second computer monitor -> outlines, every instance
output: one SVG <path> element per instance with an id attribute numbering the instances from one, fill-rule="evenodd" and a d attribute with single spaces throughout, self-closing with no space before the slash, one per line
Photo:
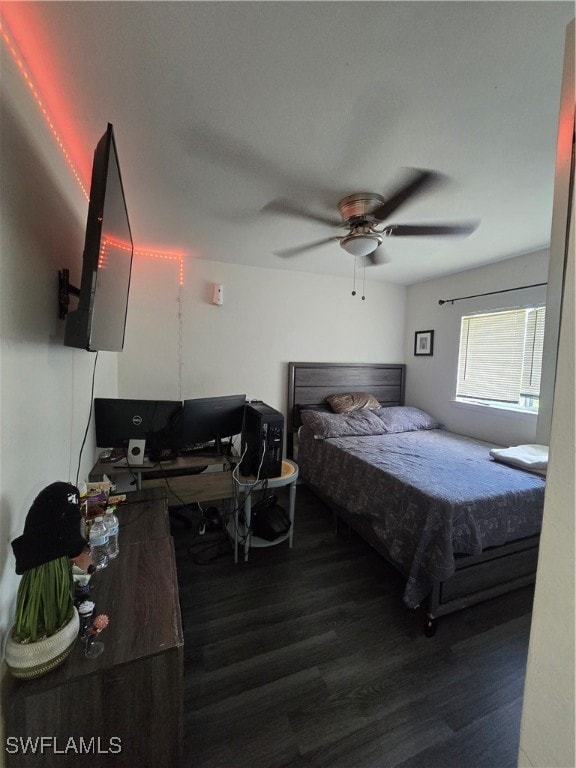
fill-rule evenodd
<path id="1" fill-rule="evenodd" d="M 189 399 L 183 401 L 183 443 L 187 448 L 191 448 L 213 442 L 219 452 L 224 451 L 223 441 L 242 432 L 246 394 L 236 395 Z"/>

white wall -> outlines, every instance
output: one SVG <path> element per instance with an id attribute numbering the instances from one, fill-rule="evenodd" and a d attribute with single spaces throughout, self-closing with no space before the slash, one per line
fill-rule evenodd
<path id="1" fill-rule="evenodd" d="M 557 133 L 554 191 L 550 241 L 552 249 L 556 249 L 551 258 L 547 294 L 547 314 L 544 343 L 541 387 L 543 391 L 540 402 L 537 432 L 538 443 L 548 443 L 550 434 L 555 384 L 556 380 L 556 364 L 565 269 L 565 253 L 570 212 L 568 205 L 569 196 L 573 195 L 575 107 L 576 75 L 574 28 L 575 20 L 567 25 Z"/>
<path id="2" fill-rule="evenodd" d="M 92 378 L 95 354 L 63 347 L 63 323 L 58 318 L 58 268 L 69 267 L 72 284 L 79 284 L 87 201 L 62 158 L 47 127 L 42 121 L 19 75 L 14 74 L 9 56 L 2 56 L 2 71 L 0 153 L 1 190 L 0 212 L 0 474 L 0 646 L 12 621 L 18 581 L 10 541 L 22 533 L 25 517 L 37 492 L 56 479 L 75 482 L 82 441 L 90 410 Z M 116 354 L 100 354 L 95 379 L 95 394 L 117 394 Z M 94 460 L 94 437 L 90 430 L 78 477 L 84 480 Z"/>
<path id="3" fill-rule="evenodd" d="M 241 393 L 260 399 L 285 413 L 286 408 L 288 365 L 289 361 L 402 362 L 404 354 L 404 325 L 405 287 L 379 282 L 367 282 L 365 301 L 351 296 L 352 279 L 189 259 L 184 265 L 184 284 L 179 288 L 177 263 L 143 257 L 135 262 L 125 349 L 119 361 L 119 393 L 125 397 L 178 397 L 188 398 Z M 220 307 L 212 303 L 213 284 L 224 284 L 224 304 Z"/>
<path id="4" fill-rule="evenodd" d="M 557 378 L 553 408 L 549 466 L 528 659 L 522 719 L 519 764 L 523 766 L 574 768 L 576 758 L 575 739 L 575 531 L 575 399 L 574 392 L 575 370 L 575 325 L 574 206 L 573 202 L 571 242 L 562 310 Z"/>
<path id="5" fill-rule="evenodd" d="M 546 287 L 499 294 L 439 306 L 439 300 L 460 297 L 547 282 L 548 250 L 516 257 L 493 264 L 410 286 L 407 291 L 405 356 L 407 364 L 406 403 L 421 407 L 432 414 L 449 430 L 505 445 L 511 445 L 535 442 L 537 416 L 532 414 L 522 414 L 453 402 L 456 386 L 460 325 L 462 315 L 483 310 L 489 310 L 545 301 Z M 414 333 L 421 330 L 434 330 L 434 348 L 432 357 L 414 357 Z"/>
<path id="6" fill-rule="evenodd" d="M 451 430 L 505 445 L 535 442 L 536 415 L 497 411 L 454 403 L 461 314 L 482 309 L 492 309 L 545 300 L 546 287 L 501 294 L 440 306 L 437 300 L 547 282 L 548 251 L 540 251 L 407 287 L 375 282 L 366 283 L 366 301 L 351 296 L 351 281 L 344 278 L 248 267 L 189 258 L 184 264 L 184 285 L 179 284 L 179 262 L 142 256 L 135 259 L 125 349 L 119 359 L 119 396 L 127 397 L 175 399 L 241 393 L 264 401 L 284 412 L 286 401 L 287 363 L 292 360 L 407 362 L 406 402 L 429 411 Z M 413 357 L 415 330 L 435 329 L 433 357 Z M 212 304 L 213 284 L 224 284 L 224 306 Z"/>
<path id="7" fill-rule="evenodd" d="M 181 338 L 179 317 L 180 311 L 179 261 L 136 255 L 133 260 L 124 350 L 119 356 L 118 375 L 119 396 L 129 398 L 182 400 L 180 378 L 180 351 Z"/>
<path id="8" fill-rule="evenodd" d="M 555 392 L 550 401 L 552 408 L 550 456 L 526 677 L 520 737 L 519 765 L 572 768 L 576 763 L 575 727 L 575 631 L 576 625 L 575 606 L 575 515 L 576 423 L 574 386 L 575 378 L 575 252 L 576 248 L 573 155 L 574 137 L 575 24 L 572 20 L 567 31 L 557 150 L 550 275 L 555 295 L 562 296 Z"/>

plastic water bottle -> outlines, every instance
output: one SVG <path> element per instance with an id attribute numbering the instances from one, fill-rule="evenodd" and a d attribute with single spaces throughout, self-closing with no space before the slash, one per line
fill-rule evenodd
<path id="1" fill-rule="evenodd" d="M 107 553 L 109 558 L 112 559 L 116 557 L 119 553 L 119 543 L 118 539 L 119 535 L 119 522 L 117 517 L 114 512 L 114 507 L 108 507 L 103 518 L 103 522 L 108 532 L 108 544 Z"/>
<path id="2" fill-rule="evenodd" d="M 108 532 L 104 524 L 102 516 L 97 516 L 90 529 L 89 538 L 89 542 L 91 553 L 92 562 L 95 569 L 100 570 L 107 566 L 109 559 L 107 550 L 108 544 Z"/>

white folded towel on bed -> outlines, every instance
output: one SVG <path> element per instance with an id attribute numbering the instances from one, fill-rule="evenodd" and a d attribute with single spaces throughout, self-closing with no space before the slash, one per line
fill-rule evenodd
<path id="1" fill-rule="evenodd" d="M 546 474 L 548 462 L 548 454 L 549 450 L 548 446 L 536 444 L 527 444 L 506 448 L 494 448 L 490 450 L 490 455 L 497 461 L 541 474 Z"/>

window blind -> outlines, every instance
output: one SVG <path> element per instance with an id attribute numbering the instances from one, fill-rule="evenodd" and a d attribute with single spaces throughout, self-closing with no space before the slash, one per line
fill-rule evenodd
<path id="1" fill-rule="evenodd" d="M 545 314 L 545 308 L 541 307 L 536 309 L 528 311 L 526 330 L 526 338 L 522 373 L 521 390 L 521 395 L 538 397 L 540 392 L 543 344 L 544 340 Z"/>
<path id="2" fill-rule="evenodd" d="M 516 404 L 520 403 L 521 396 L 537 397 L 539 393 L 545 314 L 545 307 L 517 309 L 462 317 L 456 397 L 462 397 Z"/>

